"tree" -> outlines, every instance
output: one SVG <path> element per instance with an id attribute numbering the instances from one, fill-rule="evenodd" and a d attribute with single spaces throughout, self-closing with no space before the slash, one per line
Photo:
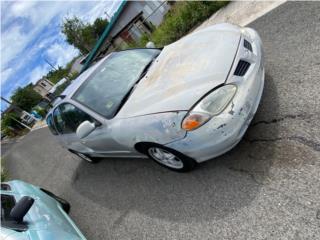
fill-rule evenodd
<path id="1" fill-rule="evenodd" d="M 94 21 L 93 25 L 94 33 L 98 39 L 101 36 L 105 29 L 108 24 L 108 21 L 106 19 L 98 18 Z"/>
<path id="2" fill-rule="evenodd" d="M 42 98 L 42 96 L 37 93 L 37 92 L 33 90 L 33 88 L 31 84 L 30 84 L 23 88 L 19 87 L 14 93 L 11 97 L 12 103 L 17 106 L 26 111 L 30 111 L 35 105 L 39 103 Z"/>
<path id="3" fill-rule="evenodd" d="M 77 17 L 71 18 L 66 18 L 63 23 L 62 28 L 62 32 L 66 37 L 67 42 L 72 45 L 76 48 L 83 54 L 87 54 L 93 47 L 103 32 L 105 28 L 108 24 L 108 20 L 100 18 L 96 19 L 93 24 L 85 23 Z"/>

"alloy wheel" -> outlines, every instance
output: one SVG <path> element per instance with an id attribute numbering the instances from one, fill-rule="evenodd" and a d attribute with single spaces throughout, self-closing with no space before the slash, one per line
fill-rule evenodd
<path id="1" fill-rule="evenodd" d="M 162 164 L 171 168 L 178 169 L 182 169 L 184 166 L 183 162 L 176 156 L 172 153 L 168 151 L 161 148 L 155 147 L 150 147 L 148 150 L 148 152 L 153 159 Z"/>

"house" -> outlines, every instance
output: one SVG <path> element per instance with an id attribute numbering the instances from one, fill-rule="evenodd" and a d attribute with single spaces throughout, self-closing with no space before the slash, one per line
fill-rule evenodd
<path id="1" fill-rule="evenodd" d="M 119 49 L 127 47 L 132 41 L 137 41 L 145 34 L 149 34 L 157 27 L 161 24 L 165 15 L 170 8 L 170 4 L 166 1 L 123 1 L 118 10 L 111 19 L 100 39 L 98 41 L 96 45 L 86 59 L 86 62 L 82 71 L 86 69 L 92 62 L 104 56 L 115 49 Z"/>
<path id="2" fill-rule="evenodd" d="M 35 91 L 41 95 L 41 96 L 49 101 L 50 101 L 50 96 L 49 98 L 50 93 L 51 92 L 49 92 L 54 85 L 54 84 L 47 79 L 46 78 L 42 78 L 35 83 L 33 87 L 34 91 Z"/>
<path id="3" fill-rule="evenodd" d="M 143 34 L 150 34 L 154 28 L 159 26 L 161 23 L 165 14 L 166 14 L 170 7 L 166 1 L 133 1 L 127 3 L 122 11 L 120 16 L 118 17 L 117 22 L 113 25 L 109 35 L 103 45 L 101 49 L 112 47 L 110 48 L 126 47 L 128 43 L 133 41 L 137 41 L 141 38 Z"/>

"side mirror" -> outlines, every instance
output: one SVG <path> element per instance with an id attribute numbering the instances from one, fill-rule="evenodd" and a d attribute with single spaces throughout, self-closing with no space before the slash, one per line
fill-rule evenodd
<path id="1" fill-rule="evenodd" d="M 95 124 L 90 122 L 87 120 L 83 122 L 78 126 L 78 127 L 76 131 L 76 135 L 81 139 L 89 135 L 96 127 L 96 125 Z"/>
<path id="2" fill-rule="evenodd" d="M 149 41 L 146 45 L 146 48 L 156 48 L 155 44 L 153 42 Z"/>
<path id="3" fill-rule="evenodd" d="M 30 197 L 26 196 L 23 196 L 19 201 L 12 209 L 10 213 L 10 218 L 11 218 L 18 223 L 21 223 L 23 220 L 23 218 L 32 206 L 34 202 L 34 199 Z"/>

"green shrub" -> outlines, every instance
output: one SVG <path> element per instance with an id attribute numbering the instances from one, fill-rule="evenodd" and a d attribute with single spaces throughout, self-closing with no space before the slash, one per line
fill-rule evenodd
<path id="1" fill-rule="evenodd" d="M 46 116 L 47 112 L 47 110 L 43 108 L 39 107 L 33 109 L 43 118 Z"/>
<path id="2" fill-rule="evenodd" d="M 69 81 L 68 79 L 66 82 L 57 87 L 54 93 L 53 94 L 54 96 L 58 96 L 61 95 L 62 92 L 70 85 L 72 80 Z M 77 77 L 78 75 L 78 73 L 76 73 L 73 77 L 72 75 L 70 79 L 73 79 Z"/>
<path id="3" fill-rule="evenodd" d="M 133 48 L 144 47 L 148 41 L 153 41 L 157 47 L 161 47 L 169 44 L 177 40 L 185 35 L 193 29 L 209 18 L 210 16 L 229 3 L 229 1 L 188 1 L 184 2 L 176 2 L 166 15 L 161 25 L 150 35 L 145 34 L 141 37 L 140 41 L 128 44 L 128 48 Z"/>
<path id="4" fill-rule="evenodd" d="M 147 34 L 143 34 L 139 41 L 138 42 L 134 42 L 134 41 L 127 44 L 128 45 L 127 48 L 144 48 L 149 41 L 151 41 L 151 37 Z"/>
<path id="5" fill-rule="evenodd" d="M 14 112 L 10 112 L 5 114 L 4 115 L 1 122 L 1 129 L 4 134 L 10 137 L 15 137 L 13 136 L 17 135 L 18 131 L 22 130 L 24 128 L 15 120 L 19 120 L 21 118 Z"/>
<path id="6" fill-rule="evenodd" d="M 221 8 L 228 4 L 229 1 L 189 1 L 185 2 L 177 2 L 172 8 L 166 15 L 164 20 L 160 26 L 152 33 L 151 40 L 158 46 L 163 46 L 171 43 L 177 40 L 185 35 L 194 28 L 200 24 Z"/>

